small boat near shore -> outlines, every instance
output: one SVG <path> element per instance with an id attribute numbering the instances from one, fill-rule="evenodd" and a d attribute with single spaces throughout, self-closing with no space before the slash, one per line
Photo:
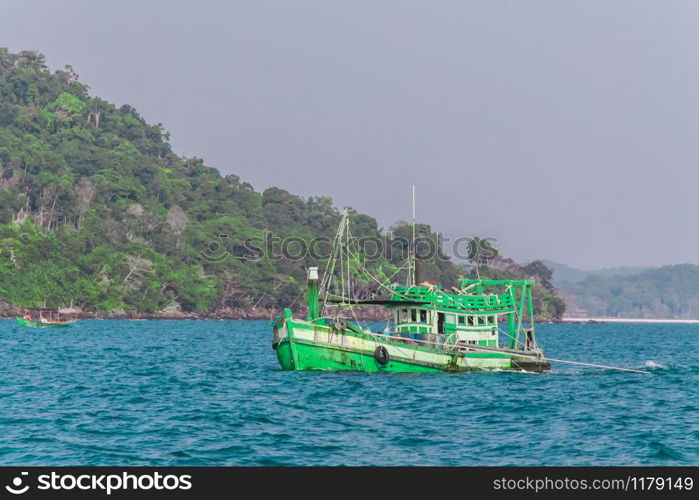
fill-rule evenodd
<path id="1" fill-rule="evenodd" d="M 77 321 L 77 311 L 72 308 L 51 309 L 43 308 L 28 309 L 26 314 L 22 317 L 17 317 L 16 322 L 19 326 L 28 327 L 44 328 L 57 327 L 66 327 L 74 325 Z"/>

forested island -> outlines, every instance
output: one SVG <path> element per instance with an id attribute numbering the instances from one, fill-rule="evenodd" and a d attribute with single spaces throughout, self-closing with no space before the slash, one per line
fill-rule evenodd
<path id="1" fill-rule="evenodd" d="M 10 52 L 0 47 L 0 311 L 5 316 L 19 314 L 23 307 L 60 307 L 73 304 L 87 317 L 190 317 L 267 318 L 294 301 L 304 291 L 306 267 L 324 264 L 310 254 L 298 259 L 279 259 L 265 252 L 251 252 L 248 242 L 290 239 L 306 243 L 317 237 L 332 237 L 341 214 L 328 196 L 301 198 L 275 186 L 259 192 L 235 175 L 223 175 L 200 159 L 180 157 L 173 152 L 162 124 L 147 124 L 131 105 L 116 106 L 90 94 L 71 67 L 50 72 L 43 55 L 35 51 Z M 551 283 L 551 271 L 539 261 L 523 266 L 498 256 L 485 264 L 465 268 L 440 253 L 420 263 L 422 279 L 452 287 L 464 273 L 495 278 L 532 277 L 539 281 L 533 292 L 538 319 L 559 319 L 566 307 Z M 411 227 L 400 222 L 388 231 L 381 230 L 373 216 L 350 211 L 352 234 L 381 241 L 388 250 L 411 235 Z M 390 277 L 402 264 L 404 254 L 388 251 L 365 264 L 378 277 Z M 429 225 L 417 225 L 418 236 L 438 241 Z"/>
<path id="2" fill-rule="evenodd" d="M 556 279 L 555 286 L 567 297 L 571 310 L 592 317 L 659 319 L 699 319 L 699 266 L 691 264 L 680 264 L 654 268 L 606 270 L 600 272 L 592 271 L 578 277 L 573 274 L 566 275 L 566 279 Z"/>

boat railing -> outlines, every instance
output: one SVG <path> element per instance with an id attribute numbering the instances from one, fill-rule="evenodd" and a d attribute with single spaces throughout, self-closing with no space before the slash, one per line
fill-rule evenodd
<path id="1" fill-rule="evenodd" d="M 446 351 L 459 350 L 464 348 L 458 344 L 451 341 L 454 335 L 442 334 L 429 334 L 437 337 L 433 340 L 426 340 L 396 335 L 389 335 L 377 333 L 375 335 L 382 339 L 391 340 L 401 343 L 406 344 L 420 345 Z"/>
<path id="2" fill-rule="evenodd" d="M 462 340 L 454 342 L 455 336 L 453 333 L 449 334 L 438 334 L 430 333 L 417 335 L 431 335 L 436 338 L 433 340 L 427 340 L 411 337 L 405 337 L 410 333 L 405 333 L 397 336 L 395 331 L 388 334 L 381 332 L 374 332 L 362 329 L 357 325 L 354 330 L 359 333 L 369 334 L 379 340 L 384 339 L 388 341 L 410 345 L 418 345 L 444 351 L 457 351 L 461 352 L 472 351 L 490 352 L 505 353 L 522 353 L 531 352 L 533 356 L 539 351 L 538 346 L 532 346 L 535 348 L 530 350 L 524 349 L 514 349 L 507 347 L 489 347 L 478 344 L 464 344 Z M 333 318 L 326 315 L 323 319 L 330 320 L 334 319 L 336 323 L 333 325 L 336 329 L 343 329 L 348 326 L 352 325 L 351 318 Z M 312 321 L 313 324 L 321 317 Z M 337 324 L 338 319 L 342 322 Z"/>
<path id="3" fill-rule="evenodd" d="M 405 344 L 420 344 L 426 346 L 445 346 L 450 345 L 443 341 L 439 342 L 433 341 L 407 337 L 398 335 L 389 334 L 378 332 L 372 332 L 372 335 L 376 337 L 380 340 L 383 339 L 389 341 L 393 341 Z M 444 335 L 438 335 L 438 337 L 444 337 Z"/>
<path id="4" fill-rule="evenodd" d="M 406 344 L 420 345 L 446 351 L 470 352 L 483 352 L 498 353 L 513 354 L 536 357 L 540 356 L 540 349 L 536 348 L 530 350 L 520 349 L 514 349 L 507 347 L 503 347 L 483 346 L 479 344 L 466 344 L 462 342 L 452 343 L 446 341 L 447 335 L 437 335 L 443 339 L 437 342 L 428 340 L 417 339 L 379 333 L 372 333 L 380 339 L 384 339 L 388 341 L 394 341 Z"/>

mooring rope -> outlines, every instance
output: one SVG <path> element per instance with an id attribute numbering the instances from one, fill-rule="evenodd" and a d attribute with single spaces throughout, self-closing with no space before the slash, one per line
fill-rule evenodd
<path id="1" fill-rule="evenodd" d="M 514 353 L 510 353 L 516 356 L 530 357 L 547 361 L 568 364 L 591 367 L 603 369 L 608 369 L 631 372 L 645 374 L 650 374 L 650 372 L 643 370 L 619 367 L 609 365 L 605 365 L 558 359 L 543 356 L 539 357 L 535 354 L 521 353 L 523 354 Z M 469 345 L 464 348 L 483 352 L 496 353 L 502 353 L 507 351 L 499 351 L 486 349 L 476 346 Z"/>
<path id="2" fill-rule="evenodd" d="M 557 359 L 545 357 L 544 360 L 555 362 L 576 365 L 598 368 L 605 369 L 609 369 L 623 371 L 645 374 L 652 374 L 645 370 L 634 369 L 618 367 L 613 366 L 596 364 L 564 360 Z"/>

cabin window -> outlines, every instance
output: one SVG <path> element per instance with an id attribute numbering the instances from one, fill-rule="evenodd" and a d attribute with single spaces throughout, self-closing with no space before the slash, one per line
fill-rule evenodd
<path id="1" fill-rule="evenodd" d="M 478 319 L 478 325 L 485 325 L 486 322 L 486 318 L 482 316 L 479 316 Z"/>
<path id="2" fill-rule="evenodd" d="M 450 314 L 446 315 L 446 322 L 450 324 L 454 324 L 455 322 L 455 317 L 453 314 Z"/>
<path id="3" fill-rule="evenodd" d="M 475 322 L 475 317 L 473 316 L 468 316 L 468 325 L 470 326 L 474 326 Z"/>
<path id="4" fill-rule="evenodd" d="M 408 314 L 408 309 L 402 309 L 401 312 L 401 322 L 408 322 L 409 315 Z"/>
<path id="5" fill-rule="evenodd" d="M 420 310 L 420 322 L 422 323 L 426 323 L 428 322 L 427 315 L 427 311 L 425 310 Z"/>
<path id="6" fill-rule="evenodd" d="M 458 318 L 458 324 L 465 324 L 465 316 L 461 315 L 459 315 Z"/>
<path id="7" fill-rule="evenodd" d="M 496 323 L 496 316 L 489 316 L 489 322 L 491 325 L 495 325 Z"/>
<path id="8" fill-rule="evenodd" d="M 417 322 L 417 310 L 415 309 L 411 309 L 411 321 L 413 322 Z"/>

